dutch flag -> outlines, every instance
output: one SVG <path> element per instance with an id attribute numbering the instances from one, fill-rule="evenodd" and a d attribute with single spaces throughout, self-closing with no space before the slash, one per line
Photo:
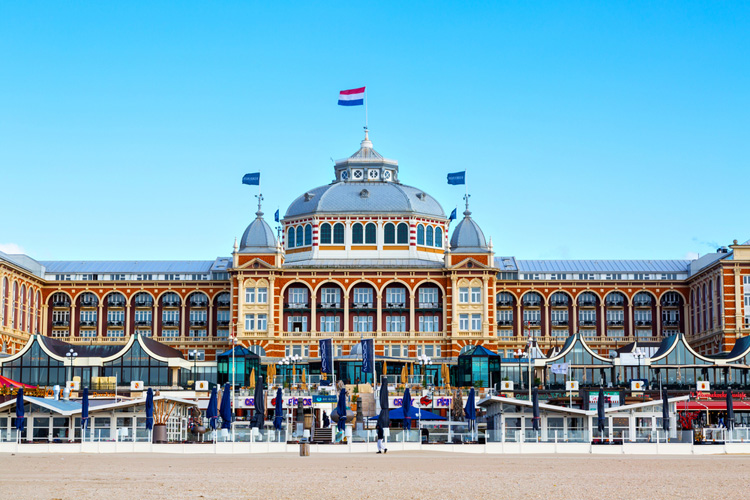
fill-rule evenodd
<path id="1" fill-rule="evenodd" d="M 345 106 L 352 106 L 363 105 L 364 101 L 365 87 L 364 87 L 354 89 L 340 91 L 338 105 Z"/>

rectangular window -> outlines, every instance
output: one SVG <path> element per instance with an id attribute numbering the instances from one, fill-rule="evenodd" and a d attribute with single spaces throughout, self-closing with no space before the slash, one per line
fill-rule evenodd
<path id="1" fill-rule="evenodd" d="M 336 306 L 336 307 L 340 306 L 340 288 L 329 287 L 327 288 L 323 288 L 321 294 L 321 301 L 322 305 L 330 307 Z"/>
<path id="2" fill-rule="evenodd" d="M 438 300 L 438 289 L 434 287 L 424 287 L 419 289 L 418 300 L 419 304 L 419 308 L 435 308 L 439 307 Z"/>
<path id="3" fill-rule="evenodd" d="M 308 318 L 305 316 L 289 316 L 287 319 L 287 332 L 308 332 Z"/>
<path id="4" fill-rule="evenodd" d="M 204 308 L 203 310 L 190 310 L 190 319 L 191 323 L 198 323 L 203 322 L 204 324 L 207 320 L 207 312 Z"/>
<path id="5" fill-rule="evenodd" d="M 541 315 L 541 311 L 537 309 L 533 310 L 523 310 L 523 318 L 524 324 L 528 324 L 532 326 L 540 325 Z"/>
<path id="6" fill-rule="evenodd" d="M 373 332 L 373 318 L 370 316 L 353 316 L 354 324 L 354 332 Z"/>
<path id="7" fill-rule="evenodd" d="M 162 336 L 168 338 L 175 338 L 179 337 L 179 331 L 175 329 L 168 329 L 162 331 Z"/>
<path id="8" fill-rule="evenodd" d="M 403 288 L 388 288 L 386 291 L 386 305 L 390 307 L 404 307 L 406 302 L 406 290 Z"/>
<path id="9" fill-rule="evenodd" d="M 608 323 L 622 324 L 624 320 L 624 310 L 620 309 L 615 310 L 607 310 L 607 319 Z"/>
<path id="10" fill-rule="evenodd" d="M 138 329 L 134 332 L 138 335 L 140 335 L 146 337 L 151 337 L 151 330 Z"/>
<path id="11" fill-rule="evenodd" d="M 109 310 L 108 313 L 107 318 L 109 323 L 116 322 L 124 322 L 124 311 L 122 310 Z"/>
<path id="12" fill-rule="evenodd" d="M 471 317 L 471 331 L 477 332 L 482 330 L 482 315 L 480 314 L 472 314 Z"/>
<path id="13" fill-rule="evenodd" d="M 246 303 L 250 304 L 255 303 L 255 288 L 245 288 L 245 303 Z"/>
<path id="14" fill-rule="evenodd" d="M 645 309 L 635 309 L 634 312 L 634 318 L 636 322 L 636 325 L 646 325 L 651 323 L 652 318 L 651 314 L 651 310 Z"/>
<path id="15" fill-rule="evenodd" d="M 468 331 L 469 329 L 469 315 L 467 314 L 460 314 L 459 317 L 459 330 L 464 331 Z"/>
<path id="16" fill-rule="evenodd" d="M 308 289 L 304 288 L 293 288 L 289 290 L 289 301 L 290 305 L 299 307 L 300 306 L 307 305 L 308 301 Z"/>
<path id="17" fill-rule="evenodd" d="M 228 338 L 229 336 L 229 330 L 227 329 L 221 329 L 221 328 L 217 330 L 217 337 L 220 338 Z"/>
<path id="18" fill-rule="evenodd" d="M 206 337 L 207 335 L 207 330 L 205 329 L 197 329 L 195 330 L 191 330 L 190 335 L 190 336 L 195 337 Z"/>
<path id="19" fill-rule="evenodd" d="M 419 332 L 439 332 L 439 316 L 419 316 Z"/>
<path id="20" fill-rule="evenodd" d="M 78 333 L 80 333 L 80 337 L 85 338 L 94 338 L 98 335 L 97 334 L 96 330 L 82 330 Z"/>
<path id="21" fill-rule="evenodd" d="M 391 348 L 391 356 L 394 357 L 401 357 L 402 353 L 401 345 L 392 345 Z"/>
<path id="22" fill-rule="evenodd" d="M 267 326 L 267 315 L 265 314 L 258 314 L 257 317 L 257 330 L 260 331 L 266 331 L 268 327 Z"/>
<path id="23" fill-rule="evenodd" d="M 481 287 L 472 287 L 471 290 L 471 303 L 477 304 L 482 302 L 481 299 Z"/>
<path id="24" fill-rule="evenodd" d="M 406 316 L 386 316 L 386 332 L 406 332 Z"/>
<path id="25" fill-rule="evenodd" d="M 97 310 L 81 310 L 80 313 L 80 320 L 82 324 L 94 324 L 97 319 Z"/>
<path id="26" fill-rule="evenodd" d="M 136 323 L 145 323 L 150 324 L 152 320 L 152 310 L 141 310 L 137 309 L 135 312 L 135 319 Z"/>
<path id="27" fill-rule="evenodd" d="M 332 316 L 322 316 L 321 321 L 320 332 L 341 332 L 340 322 L 340 318 Z"/>
<path id="28" fill-rule="evenodd" d="M 513 337 L 513 331 L 511 330 L 499 330 L 498 332 L 498 336 L 505 339 L 508 339 Z"/>
<path id="29" fill-rule="evenodd" d="M 744 312 L 745 324 L 746 328 L 750 327 L 750 276 L 743 276 L 744 307 Z"/>
<path id="30" fill-rule="evenodd" d="M 459 290 L 459 303 L 460 303 L 464 304 L 469 303 L 469 288 L 467 287 L 460 287 Z"/>
<path id="31" fill-rule="evenodd" d="M 162 313 L 162 322 L 167 323 L 173 324 L 179 322 L 179 310 L 163 310 Z"/>
<path id="32" fill-rule="evenodd" d="M 373 291 L 371 288 L 363 287 L 359 287 L 354 289 L 354 305 L 364 305 L 371 306 L 373 301 Z"/>
<path id="33" fill-rule="evenodd" d="M 70 311 L 66 311 L 54 310 L 53 313 L 53 327 L 55 324 L 59 325 L 63 325 L 69 323 L 70 319 Z"/>
<path id="34" fill-rule="evenodd" d="M 245 331 L 254 331 L 255 329 L 255 315 L 253 314 L 245 314 Z"/>
<path id="35" fill-rule="evenodd" d="M 226 323 L 228 324 L 230 320 L 230 311 L 228 310 L 218 310 L 217 313 L 217 320 L 220 325 Z"/>
<path id="36" fill-rule="evenodd" d="M 551 320 L 553 326 L 563 326 L 568 324 L 568 310 L 553 309 L 551 312 Z"/>
<path id="37" fill-rule="evenodd" d="M 260 287 L 258 288 L 257 289 L 257 303 L 264 304 L 268 302 L 268 291 L 267 287 Z"/>
<path id="38" fill-rule="evenodd" d="M 124 331 L 122 330 L 108 330 L 107 333 L 107 337 L 112 338 L 120 338 L 124 337 Z"/>
<path id="39" fill-rule="evenodd" d="M 503 323 L 504 324 L 512 324 L 513 318 L 513 310 L 511 309 L 504 309 L 506 310 L 501 310 L 497 311 L 497 313 L 498 321 Z"/>
<path id="40" fill-rule="evenodd" d="M 579 323 L 582 325 L 595 325 L 596 319 L 596 309 L 580 309 L 579 312 Z"/>

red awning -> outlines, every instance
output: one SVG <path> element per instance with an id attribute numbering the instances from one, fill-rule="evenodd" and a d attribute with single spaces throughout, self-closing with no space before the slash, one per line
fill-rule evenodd
<path id="1" fill-rule="evenodd" d="M 36 387 L 31 385 L 21 383 L 0 375 L 0 387 L 26 388 L 30 389 Z"/>
<path id="2" fill-rule="evenodd" d="M 726 400 L 699 401 L 693 400 L 691 401 L 682 401 L 677 403 L 677 411 L 726 411 Z M 750 402 L 734 400 L 733 403 L 733 407 L 735 411 L 750 411 Z"/>

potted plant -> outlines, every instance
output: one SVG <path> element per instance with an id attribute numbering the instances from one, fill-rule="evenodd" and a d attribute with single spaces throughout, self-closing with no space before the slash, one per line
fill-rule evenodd
<path id="1" fill-rule="evenodd" d="M 542 387 L 541 383 L 541 379 L 539 377 L 535 377 L 534 380 L 534 385 L 541 389 Z"/>

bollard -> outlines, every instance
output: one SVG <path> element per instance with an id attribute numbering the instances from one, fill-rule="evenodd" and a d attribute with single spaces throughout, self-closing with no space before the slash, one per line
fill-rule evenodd
<path id="1" fill-rule="evenodd" d="M 310 444 L 305 442 L 301 442 L 300 445 L 300 455 L 301 457 L 305 457 L 310 456 Z"/>

